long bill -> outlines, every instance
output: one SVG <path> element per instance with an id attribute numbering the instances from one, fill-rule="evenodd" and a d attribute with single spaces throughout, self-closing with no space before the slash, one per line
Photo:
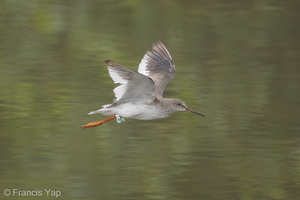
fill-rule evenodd
<path id="1" fill-rule="evenodd" d="M 206 116 L 193 110 L 187 107 L 186 106 L 186 110 L 195 114 L 205 117 Z"/>

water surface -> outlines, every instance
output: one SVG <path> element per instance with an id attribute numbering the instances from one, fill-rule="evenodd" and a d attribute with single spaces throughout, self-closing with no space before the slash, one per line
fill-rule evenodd
<path id="1" fill-rule="evenodd" d="M 259 0 L 250 2 L 196 1 L 136 1 L 23 1 L 5 0 L 0 2 L 0 126 L 0 181 L 1 199 L 33 199 L 31 195 L 23 196 L 11 194 L 6 197 L 1 193 L 6 189 L 31 190 L 42 190 L 42 195 L 35 199 L 54 199 L 45 193 L 45 188 L 61 192 L 60 199 L 159 199 L 192 200 L 272 199 L 281 200 L 300 198 L 300 141 L 299 137 L 300 123 L 300 87 L 299 76 L 300 72 L 299 5 L 296 1 L 267 1 Z M 205 118 L 185 112 L 177 113 L 166 119 L 147 121 L 126 119 L 126 123 L 118 124 L 114 121 L 97 128 L 81 130 L 79 125 L 103 119 L 102 115 L 87 116 L 86 113 L 112 102 L 114 85 L 108 74 L 104 60 L 111 59 L 135 71 L 143 55 L 151 48 L 151 44 L 158 40 L 162 41 L 171 53 L 178 73 L 165 91 L 165 97 L 175 97 L 183 99 L 189 107 L 205 114 Z"/>

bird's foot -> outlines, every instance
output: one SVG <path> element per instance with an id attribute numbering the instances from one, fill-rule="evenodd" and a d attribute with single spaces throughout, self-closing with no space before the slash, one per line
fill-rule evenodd
<path id="1" fill-rule="evenodd" d="M 116 118 L 116 116 L 114 115 L 112 116 L 111 116 L 103 120 L 95 122 L 88 123 L 88 124 L 81 126 L 82 129 L 87 128 L 97 127 L 98 126 L 103 124 Z"/>

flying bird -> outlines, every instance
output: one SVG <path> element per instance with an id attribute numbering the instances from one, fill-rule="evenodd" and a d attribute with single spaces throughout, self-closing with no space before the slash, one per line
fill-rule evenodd
<path id="1" fill-rule="evenodd" d="M 163 98 L 163 93 L 165 88 L 175 75 L 175 67 L 170 54 L 162 42 L 158 41 L 152 44 L 152 50 L 147 52 L 139 64 L 138 73 L 110 60 L 105 61 L 108 65 L 109 74 L 114 82 L 120 84 L 113 90 L 116 98 L 112 104 L 103 105 L 101 109 L 88 113 L 88 115 L 99 113 L 109 117 L 103 120 L 89 123 L 85 125 L 81 126 L 81 128 L 89 128 L 98 126 L 116 118 L 120 121 L 124 120 L 124 118 L 132 118 L 140 120 L 150 120 L 160 118 L 165 118 L 178 111 L 187 111 L 204 117 L 205 116 L 189 108 L 184 101 L 176 98 Z"/>

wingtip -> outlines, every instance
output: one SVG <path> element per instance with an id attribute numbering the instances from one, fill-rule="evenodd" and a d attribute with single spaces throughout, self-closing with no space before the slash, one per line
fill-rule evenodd
<path id="1" fill-rule="evenodd" d="M 116 63 L 111 60 L 106 60 L 105 63 L 106 63 L 110 66 L 116 65 L 118 63 Z"/>
<path id="2" fill-rule="evenodd" d="M 153 47 L 159 44 L 162 44 L 162 42 L 158 40 L 159 41 L 154 42 L 152 45 Z"/>

